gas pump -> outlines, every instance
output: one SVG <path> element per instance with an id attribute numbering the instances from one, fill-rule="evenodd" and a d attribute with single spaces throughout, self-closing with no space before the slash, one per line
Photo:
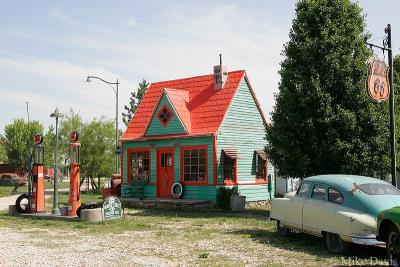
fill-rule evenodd
<path id="1" fill-rule="evenodd" d="M 45 196 L 44 175 L 44 168 L 43 164 L 44 158 L 44 147 L 42 143 L 43 139 L 42 135 L 36 135 L 34 138 L 35 143 L 33 156 L 32 179 L 31 205 L 31 212 L 45 212 Z"/>
<path id="2" fill-rule="evenodd" d="M 77 209 L 81 206 L 80 197 L 80 143 L 78 143 L 78 134 L 75 130 L 71 134 L 71 141 L 69 149 L 70 159 L 70 188 L 68 206 L 68 216 L 76 216 Z"/>

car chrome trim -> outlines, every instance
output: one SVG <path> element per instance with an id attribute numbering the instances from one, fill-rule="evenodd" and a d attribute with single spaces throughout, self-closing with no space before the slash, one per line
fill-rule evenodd
<path id="1" fill-rule="evenodd" d="M 375 235 L 371 234 L 372 235 L 364 236 L 350 236 L 352 241 L 352 243 L 363 245 L 370 245 L 374 246 L 385 245 L 385 242 L 379 241 L 377 240 Z"/>

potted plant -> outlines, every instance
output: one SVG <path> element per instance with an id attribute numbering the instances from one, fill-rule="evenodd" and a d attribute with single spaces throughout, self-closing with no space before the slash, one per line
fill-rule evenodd
<path id="1" fill-rule="evenodd" d="M 235 187 L 228 188 L 230 187 L 221 187 L 219 188 L 218 197 L 218 206 L 224 209 L 229 209 L 233 211 L 244 211 L 245 207 L 245 199 L 247 199 L 243 196 L 240 196 L 238 192 L 238 187 L 235 186 Z"/>
<path id="2" fill-rule="evenodd" d="M 240 196 L 236 188 L 235 192 L 232 193 L 230 197 L 230 207 L 231 211 L 237 212 L 241 212 L 245 211 L 245 207 L 246 197 L 244 196 Z"/>

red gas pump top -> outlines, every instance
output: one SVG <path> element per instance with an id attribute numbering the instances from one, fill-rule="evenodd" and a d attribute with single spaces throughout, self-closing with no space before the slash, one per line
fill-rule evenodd
<path id="1" fill-rule="evenodd" d="M 71 139 L 71 140 L 73 143 L 78 141 L 79 136 L 77 131 L 73 131 L 72 133 L 71 131 L 71 137 L 70 135 Z"/>
<path id="2" fill-rule="evenodd" d="M 43 140 L 43 138 L 41 134 L 38 134 L 34 136 L 34 140 L 35 144 L 41 144 Z"/>

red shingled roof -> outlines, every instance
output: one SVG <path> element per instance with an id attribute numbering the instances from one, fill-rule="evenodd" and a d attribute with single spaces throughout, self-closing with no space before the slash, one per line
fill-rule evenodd
<path id="1" fill-rule="evenodd" d="M 192 132 L 191 131 L 191 119 L 190 112 L 188 108 L 188 105 L 190 101 L 189 96 L 189 92 L 184 90 L 177 90 L 165 88 L 164 91 L 183 124 L 188 133 Z"/>
<path id="2" fill-rule="evenodd" d="M 223 89 L 214 89 L 214 74 L 209 75 L 152 83 L 147 92 L 144 96 L 138 109 L 131 121 L 126 131 L 120 139 L 123 140 L 131 140 L 144 138 L 145 133 L 157 106 L 164 92 L 166 93 L 168 97 L 186 128 L 189 135 L 213 134 L 217 132 L 242 78 L 246 76 L 244 70 L 228 72 L 228 78 Z M 258 107 L 261 113 L 262 114 L 260 107 Z"/>

